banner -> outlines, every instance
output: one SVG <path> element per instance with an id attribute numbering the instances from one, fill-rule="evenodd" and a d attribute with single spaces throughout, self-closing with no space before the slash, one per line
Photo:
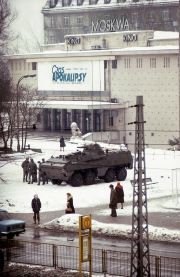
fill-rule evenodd
<path id="1" fill-rule="evenodd" d="M 74 62 L 66 61 L 68 62 L 62 61 L 64 62 L 38 62 L 38 90 L 43 91 L 47 91 L 45 90 L 52 91 L 104 91 L 104 61 L 86 61 Z"/>

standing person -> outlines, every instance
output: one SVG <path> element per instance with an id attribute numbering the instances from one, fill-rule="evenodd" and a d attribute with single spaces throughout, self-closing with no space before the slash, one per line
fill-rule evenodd
<path id="1" fill-rule="evenodd" d="M 23 182 L 25 182 L 26 181 L 27 183 L 28 179 L 28 175 L 29 163 L 29 158 L 26 158 L 22 163 L 22 165 L 21 165 L 23 169 Z"/>
<path id="2" fill-rule="evenodd" d="M 75 213 L 75 211 L 73 203 L 73 198 L 71 194 L 69 193 L 67 193 L 67 207 L 65 211 L 66 214 Z"/>
<path id="3" fill-rule="evenodd" d="M 120 203 L 121 205 L 121 209 L 123 209 L 124 197 L 124 193 L 123 186 L 119 183 L 121 182 L 118 182 L 115 188 L 116 193 L 117 197 L 117 203 Z"/>
<path id="4" fill-rule="evenodd" d="M 29 175 L 28 179 L 29 178 L 28 182 L 29 184 L 35 182 L 37 182 L 37 166 L 32 158 L 31 157 L 29 164 Z"/>
<path id="5" fill-rule="evenodd" d="M 66 146 L 65 143 L 64 138 L 65 137 L 61 136 L 60 141 L 60 152 L 61 150 L 64 151 L 64 147 Z"/>
<path id="6" fill-rule="evenodd" d="M 34 220 L 34 224 L 36 224 L 37 220 L 39 225 L 40 223 L 40 214 L 39 214 L 41 207 L 41 203 L 40 199 L 39 199 L 37 194 L 35 194 L 33 199 L 32 200 L 31 204 L 33 212 L 34 212 L 33 218 Z"/>
<path id="7" fill-rule="evenodd" d="M 109 187 L 111 191 L 110 194 L 110 202 L 109 207 L 111 210 L 111 216 L 113 217 L 117 217 L 117 211 L 116 213 L 117 205 L 117 199 L 116 192 L 113 185 L 111 183 Z"/>

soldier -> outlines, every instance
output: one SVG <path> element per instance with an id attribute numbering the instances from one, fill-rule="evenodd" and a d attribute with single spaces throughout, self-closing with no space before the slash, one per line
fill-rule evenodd
<path id="1" fill-rule="evenodd" d="M 35 182 L 37 182 L 37 166 L 32 158 L 30 159 L 29 168 L 29 180 L 28 184 Z"/>
<path id="2" fill-rule="evenodd" d="M 29 163 L 29 158 L 26 158 L 22 163 L 22 165 L 21 165 L 23 169 L 23 182 L 27 181 L 25 182 L 29 181 L 26 179 L 28 179 L 28 175 Z"/>
<path id="3" fill-rule="evenodd" d="M 110 202 L 109 207 L 111 210 L 111 216 L 113 217 L 117 217 L 117 211 L 116 213 L 117 205 L 117 197 L 116 192 L 113 185 L 111 183 L 109 187 L 111 191 L 110 196 Z"/>

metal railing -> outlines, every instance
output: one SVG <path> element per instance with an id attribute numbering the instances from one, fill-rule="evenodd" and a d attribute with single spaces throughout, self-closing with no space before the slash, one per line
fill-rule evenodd
<path id="1" fill-rule="evenodd" d="M 26 241 L 16 240 L 10 240 L 0 239 L 0 247 L 3 251 L 5 255 L 5 261 L 26 264 L 46 266 L 50 267 L 57 268 L 69 269 L 78 271 L 79 263 L 79 248 L 74 246 L 58 245 L 43 243 Z M 130 271 L 131 255 L 130 253 L 111 250 L 93 249 L 92 256 L 92 271 L 95 273 L 107 274 L 119 276 L 130 277 Z M 180 276 L 180 259 L 176 258 L 165 257 L 159 256 L 154 256 L 150 256 L 151 273 L 151 277 L 176 277 Z M 83 263 L 83 270 L 88 272 L 88 263 Z"/>

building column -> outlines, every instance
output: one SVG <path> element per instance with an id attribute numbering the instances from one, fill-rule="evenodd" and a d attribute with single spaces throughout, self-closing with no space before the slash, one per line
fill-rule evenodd
<path id="1" fill-rule="evenodd" d="M 61 112 L 62 112 L 61 121 L 61 127 L 62 131 L 64 131 L 66 127 L 66 116 L 67 110 L 66 109 L 62 109 Z"/>

